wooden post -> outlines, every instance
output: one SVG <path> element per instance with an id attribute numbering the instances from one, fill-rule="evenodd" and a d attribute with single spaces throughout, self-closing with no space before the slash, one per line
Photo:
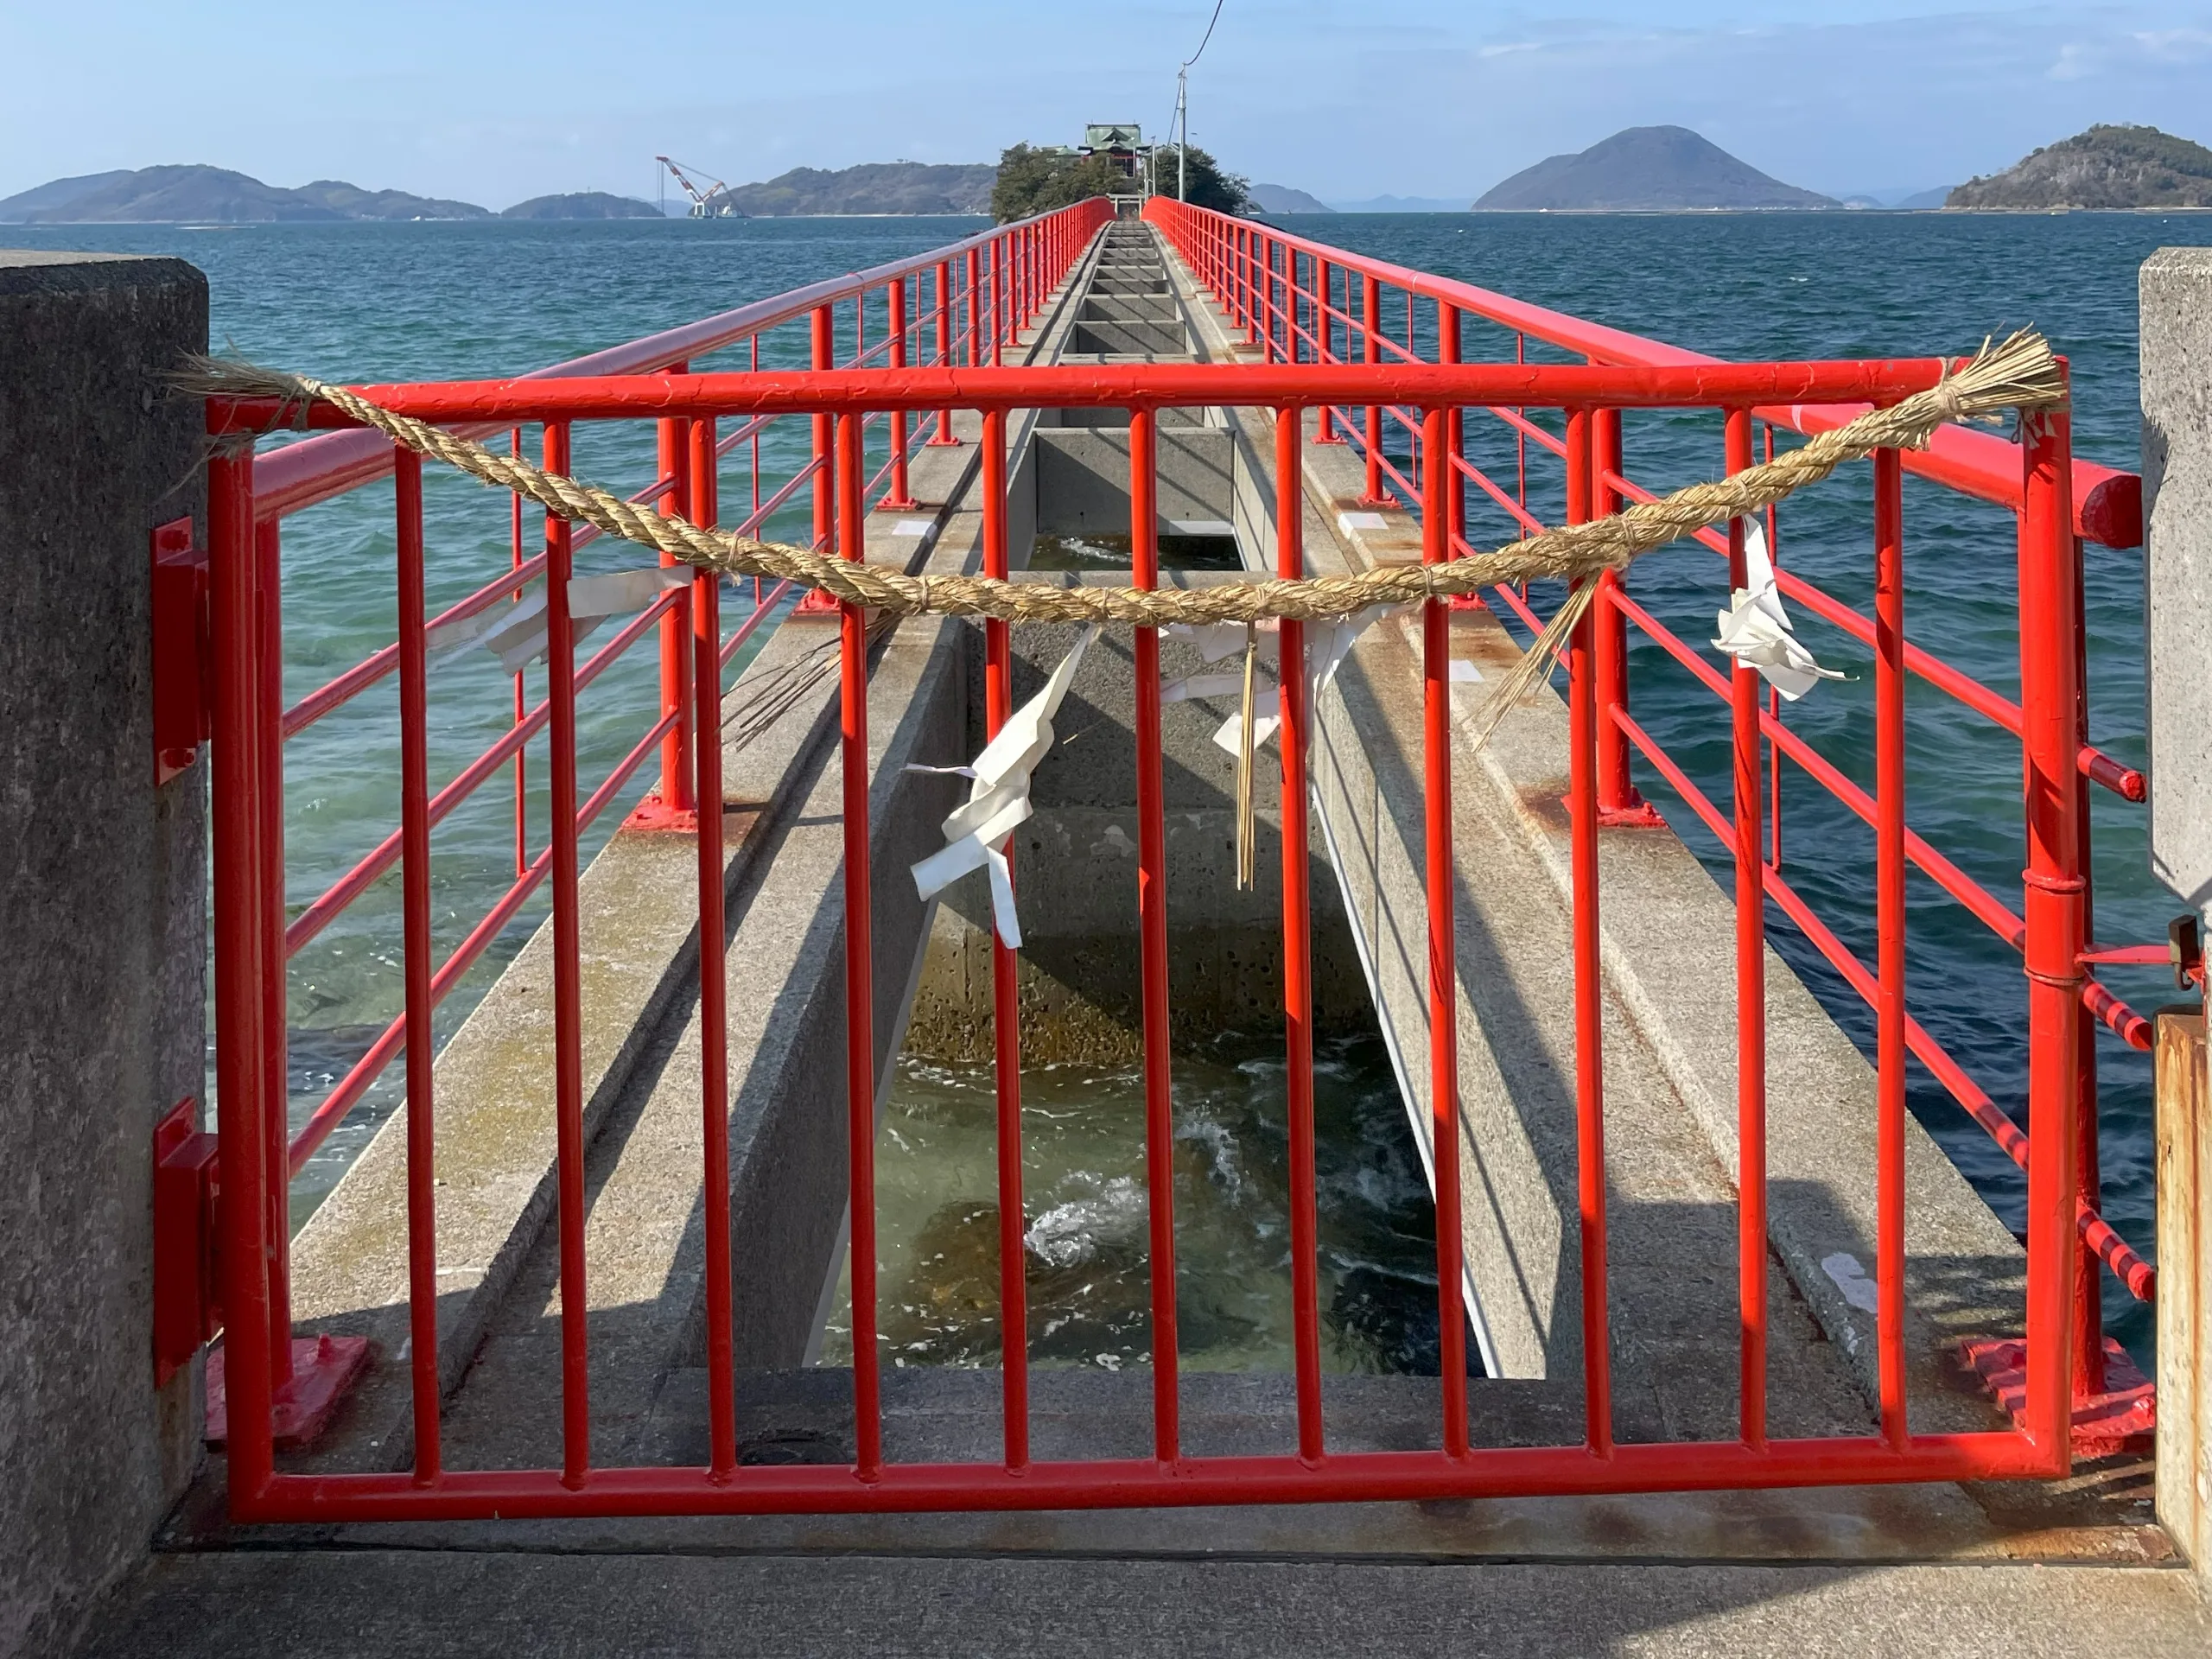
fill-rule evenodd
<path id="1" fill-rule="evenodd" d="M 2195 1568 L 2202 1587 L 2212 1592 L 2212 1087 L 2208 1087 L 2205 1016 L 2201 1005 L 2161 1008 L 2155 1020 L 2158 1294 L 2158 1407 L 2156 1505 L 2158 1520 Z"/>

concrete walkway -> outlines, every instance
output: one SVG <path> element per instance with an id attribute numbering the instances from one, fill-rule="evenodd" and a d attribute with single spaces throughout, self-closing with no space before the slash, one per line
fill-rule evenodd
<path id="1" fill-rule="evenodd" d="M 622 1656 L 734 1655 L 1008 1656 L 1426 1655 L 1882 1655 L 2136 1658 L 2212 1652 L 2212 1624 L 2183 1571 L 2082 1567 L 1335 1563 L 1313 1560 L 629 1555 L 363 1550 L 175 1554 L 162 1557 L 114 1598 L 81 1653 L 86 1659 L 467 1655 Z"/>

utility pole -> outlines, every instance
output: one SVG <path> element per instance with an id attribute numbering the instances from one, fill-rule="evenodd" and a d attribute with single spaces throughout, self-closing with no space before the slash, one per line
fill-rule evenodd
<path id="1" fill-rule="evenodd" d="M 1179 66 L 1177 105 L 1178 149 L 1178 200 L 1186 200 L 1187 168 L 1186 157 L 1188 145 L 1186 89 L 1189 62 Z"/>

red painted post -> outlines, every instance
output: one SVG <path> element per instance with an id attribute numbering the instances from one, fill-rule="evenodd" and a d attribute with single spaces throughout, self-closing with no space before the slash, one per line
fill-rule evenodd
<path id="1" fill-rule="evenodd" d="M 966 363 L 969 367 L 982 364 L 983 350 L 981 331 L 981 250 L 972 246 L 966 253 Z"/>
<path id="2" fill-rule="evenodd" d="M 850 1239 L 849 1274 L 857 1472 L 863 1480 L 875 1479 L 881 1465 L 880 1388 L 877 1341 L 877 1271 L 873 1146 L 875 1089 L 873 1029 L 872 922 L 866 614 L 857 604 L 841 601 L 841 751 L 846 914 L 844 933 Z M 839 554 L 851 563 L 863 559 L 863 518 L 860 481 L 861 414 L 838 416 L 836 439 L 841 465 Z"/>
<path id="3" fill-rule="evenodd" d="M 1429 1128 L 1434 1180 L 1444 1450 L 1453 1459 L 1467 1455 L 1468 1440 L 1457 1026 L 1457 957 L 1454 887 L 1457 877 L 1452 842 L 1452 722 L 1448 607 L 1432 598 L 1422 604 L 1424 842 L 1430 1039 Z M 1449 419 L 1442 410 L 1430 410 L 1424 414 L 1422 439 L 1428 455 L 1423 528 L 1423 563 L 1433 567 L 1452 556 L 1446 538 L 1445 468 L 1436 453 L 1448 442 Z"/>
<path id="4" fill-rule="evenodd" d="M 514 756 L 513 873 L 518 880 L 527 874 L 530 862 L 528 852 L 528 798 L 524 753 L 519 747 Z M 524 562 L 524 497 L 515 493 L 510 500 L 511 569 L 519 569 Z M 519 726 L 529 715 L 524 676 L 519 671 L 512 676 L 512 724 Z M 510 431 L 510 454 L 518 458 L 523 454 L 523 429 L 518 426 Z"/>
<path id="5" fill-rule="evenodd" d="M 1783 755 L 1779 744 L 1768 745 L 1767 802 L 1769 829 L 1768 862 L 1778 875 L 1783 864 L 1783 805 L 1782 794 Z M 1777 508 L 1770 505 L 1766 512 L 1766 527 L 1770 559 L 1778 572 L 1781 568 L 1782 547 L 1779 536 Z M 1769 687 L 1766 701 L 1767 719 L 1777 727 L 1783 722 L 1783 701 L 1777 690 Z M 1771 465 L 1775 457 L 1774 426 L 1770 423 L 1763 423 L 1763 461 Z"/>
<path id="6" fill-rule="evenodd" d="M 1277 245 L 1274 239 L 1265 232 L 1254 232 L 1257 270 L 1261 286 L 1263 344 L 1263 361 L 1274 362 L 1285 360 L 1281 338 L 1282 309 L 1275 265 Z"/>
<path id="7" fill-rule="evenodd" d="M 939 259 L 938 265 L 938 367 L 950 367 L 953 358 L 953 264 L 948 259 Z M 928 435 L 931 449 L 944 449 L 961 442 L 953 436 L 953 410 L 938 409 L 938 428 Z"/>
<path id="8" fill-rule="evenodd" d="M 1279 625 L 1282 924 L 1294 1362 L 1299 1455 L 1311 1464 L 1325 1455 L 1321 1375 L 1310 924 L 1307 760 L 1314 712 L 1309 706 L 1304 623 L 1285 617 Z M 1276 529 L 1278 575 L 1293 581 L 1303 578 L 1301 457 L 1302 410 L 1289 405 L 1276 410 Z"/>
<path id="9" fill-rule="evenodd" d="M 2072 1327 L 2072 1401 L 2077 1408 L 2108 1389 L 2101 1303 L 2102 1261 L 2093 1250 L 2076 1250 Z M 2099 1020 L 2085 1004 L 2077 1008 L 2079 1058 L 2076 1127 L 2076 1211 L 2101 1216 L 2098 1073 L 2095 1035 Z M 2089 779 L 2077 768 L 2075 815 L 2081 835 L 2080 865 L 2083 880 L 2082 928 L 2085 941 L 2096 938 L 2094 897 L 2093 819 L 2089 804 Z M 2086 741 L 2088 727 L 2085 625 L 2075 628 L 2076 728 Z M 2085 618 L 2082 537 L 2070 537 L 2069 569 L 2076 619 Z"/>
<path id="10" fill-rule="evenodd" d="M 1292 281 L 1295 257 L 1287 245 L 1270 237 L 1268 242 L 1267 268 L 1274 315 L 1273 331 L 1279 340 L 1274 354 L 1276 361 L 1288 363 L 1296 361 L 1295 343 L 1296 310 Z"/>
<path id="11" fill-rule="evenodd" d="M 1262 363 L 1271 360 L 1272 341 L 1268 330 L 1266 310 L 1267 299 L 1261 264 L 1262 234 L 1255 226 L 1241 226 L 1239 232 L 1247 303 L 1247 342 L 1261 346 Z"/>
<path id="12" fill-rule="evenodd" d="M 1578 1201 L 1587 1446 L 1599 1457 L 1611 1457 L 1613 1448 L 1610 1373 L 1603 1058 L 1604 991 L 1599 919 L 1599 887 L 1594 761 L 1597 734 L 1592 619 L 1587 612 L 1572 632 L 1566 654 L 1570 675 L 1571 876 L 1575 995 Z M 1589 411 L 1578 409 L 1569 413 L 1567 426 L 1567 517 L 1570 524 L 1589 520 Z"/>
<path id="13" fill-rule="evenodd" d="M 435 1484 L 442 1471 L 434 1113 L 435 1039 L 432 1029 L 433 951 L 427 742 L 425 588 L 421 459 L 413 451 L 394 448 L 401 775 L 404 1014 L 405 1019 L 406 1212 L 414 1478 L 419 1484 Z"/>
<path id="14" fill-rule="evenodd" d="M 889 492 L 879 504 L 882 509 L 893 511 L 913 510 L 917 505 L 912 496 L 909 484 L 908 436 L 908 412 L 902 408 L 890 412 L 892 474 Z M 903 278 L 893 277 L 887 283 L 889 366 L 894 370 L 906 367 L 906 284 Z"/>
<path id="15" fill-rule="evenodd" d="M 1158 629 L 1139 626 L 1133 635 L 1137 768 L 1141 1025 L 1144 1052 L 1146 1143 L 1155 1459 L 1164 1465 L 1180 1459 L 1173 1188 L 1175 1165 L 1169 1021 L 1164 801 Z M 1133 585 L 1142 589 L 1158 587 L 1155 412 L 1143 407 L 1130 411 L 1130 487 Z"/>
<path id="16" fill-rule="evenodd" d="M 710 1475 L 726 1481 L 736 1467 L 733 1280 L 728 1135 L 728 1078 L 722 755 L 720 576 L 695 570 L 689 606 L 694 656 L 691 683 L 696 701 L 690 722 L 698 806 L 699 965 L 705 1269 L 704 1281 Z M 691 517 L 704 528 L 718 524 L 718 462 L 715 420 L 710 416 L 690 422 Z"/>
<path id="17" fill-rule="evenodd" d="M 257 571 L 256 740 L 260 914 L 265 972 L 261 981 L 263 1048 L 261 1121 L 268 1169 L 275 1173 L 264 1193 L 267 1229 L 270 1374 L 278 1400 L 293 1376 L 289 1284 L 289 1000 L 285 930 L 287 922 L 283 780 L 281 521 L 270 518 L 256 526 L 254 552 Z"/>
<path id="18" fill-rule="evenodd" d="M 691 652 L 689 625 L 672 611 L 661 618 L 658 630 L 661 716 L 683 715 L 689 705 L 689 674 Z M 663 513 L 689 518 L 691 512 L 691 460 L 688 420 L 664 417 L 657 423 L 658 478 L 673 480 L 673 489 L 657 504 Z M 659 759 L 660 776 L 656 792 L 664 807 L 678 812 L 694 809 L 687 734 L 681 721 L 661 741 Z M 680 562 L 664 551 L 658 557 L 663 569 L 673 568 Z M 672 365 L 670 373 L 687 372 L 688 364 Z"/>
<path id="19" fill-rule="evenodd" d="M 1029 1462 L 1028 1370 L 1021 1122 L 1019 958 L 993 928 L 991 939 L 997 1136 L 1003 1452 L 1008 1469 L 1026 1468 Z M 1006 414 L 994 408 L 983 414 L 982 493 L 983 569 L 986 575 L 1004 580 L 1009 573 Z M 1014 710 L 1010 626 L 995 617 L 985 621 L 986 738 L 995 738 Z M 1010 844 L 1006 854 L 1011 865 L 1015 854 Z"/>
<path id="20" fill-rule="evenodd" d="M 220 1164 L 217 1218 L 220 1236 L 227 1421 L 227 1484 L 233 1516 L 251 1519 L 273 1474 L 272 1389 L 264 1190 L 284 1177 L 288 1161 L 270 1165 L 264 1121 L 263 979 L 283 973 L 283 957 L 265 960 L 260 896 L 257 580 L 251 448 L 232 451 L 216 450 L 208 461 L 212 725 L 210 809 L 213 835 L 211 925 L 215 969 L 217 1111 Z"/>
<path id="21" fill-rule="evenodd" d="M 2086 942 L 2086 884 L 2075 764 L 2082 744 L 2076 636 L 2082 623 L 2071 574 L 2070 416 L 2063 411 L 2038 411 L 2023 418 L 2023 506 L 2019 522 L 2018 569 L 2021 708 L 2028 861 L 2024 874 L 2024 969 L 2028 977 L 2028 1168 L 2027 1427 L 2045 1475 L 2061 1477 L 2070 1468 L 2072 1325 L 2078 1235 L 2075 1224 L 2081 1065 L 2080 957 Z"/>
<path id="22" fill-rule="evenodd" d="M 1445 411 L 1446 430 L 1440 454 L 1426 464 L 1441 469 L 1442 493 L 1433 498 L 1440 501 L 1444 529 L 1443 546 L 1446 558 L 1459 557 L 1465 550 L 1465 482 L 1459 468 L 1465 448 L 1463 408 L 1455 404 Z M 1440 301 L 1438 304 L 1438 362 L 1455 365 L 1462 360 L 1461 313 L 1456 306 Z M 1448 605 L 1453 610 L 1480 610 L 1488 608 L 1478 593 L 1452 595 Z"/>
<path id="23" fill-rule="evenodd" d="M 1905 677 L 1900 456 L 1886 448 L 1873 456 L 1876 658 L 1875 717 L 1876 754 L 1878 1137 L 1876 1255 L 1878 1391 L 1883 1433 L 1891 1445 L 1902 1450 L 1909 1437 L 1904 1344 L 1906 1051 Z M 1738 870 L 1745 856 L 1739 844 Z"/>
<path id="24" fill-rule="evenodd" d="M 1630 740 L 1618 718 L 1629 711 L 1627 627 L 1618 602 L 1623 590 L 1620 573 L 1609 570 L 1601 574 L 1592 614 L 1599 727 L 1597 771 L 1600 823 L 1620 827 L 1657 827 L 1663 822 L 1635 787 L 1632 778 Z M 1592 518 L 1602 518 L 1619 510 L 1620 499 L 1607 479 L 1619 475 L 1622 464 L 1620 411 L 1603 408 L 1592 412 Z M 1752 464 L 1747 423 L 1741 445 L 1742 461 L 1736 461 L 1735 415 L 1730 416 L 1730 470 Z M 1738 524 L 1732 534 L 1739 544 L 1744 531 Z"/>
<path id="25" fill-rule="evenodd" d="M 831 546 L 835 523 L 835 459 L 833 455 L 833 419 L 829 414 L 812 416 L 812 457 L 817 469 L 813 480 L 813 545 L 819 550 Z M 818 372 L 834 366 L 834 316 L 830 307 L 825 304 L 814 308 L 810 315 L 810 367 Z"/>
<path id="26" fill-rule="evenodd" d="M 1365 408 L 1365 486 L 1358 505 L 1367 507 L 1395 507 L 1399 503 L 1383 488 L 1381 475 L 1381 409 L 1371 404 Z M 1371 366 L 1380 363 L 1380 285 L 1377 278 L 1371 275 L 1363 276 L 1363 361 Z"/>
<path id="27" fill-rule="evenodd" d="M 1527 483 L 1527 435 L 1524 429 L 1516 427 L 1516 501 L 1524 514 L 1527 511 L 1528 498 Z M 1526 334 L 1516 332 L 1516 363 L 1520 364 L 1526 362 Z M 1525 419 L 1526 410 L 1524 406 L 1515 411 Z M 1528 534 L 1524 524 L 1520 531 L 1523 538 Z"/>
<path id="28" fill-rule="evenodd" d="M 1340 360 L 1334 349 L 1334 321 L 1332 315 L 1333 272 L 1335 269 L 1325 258 L 1317 258 L 1314 266 L 1318 347 L 1317 361 L 1325 365 Z M 1319 406 L 1316 443 L 1335 445 L 1348 442 L 1338 429 L 1334 406 L 1325 404 Z"/>
<path id="29" fill-rule="evenodd" d="M 1007 330 L 1006 325 L 1007 238 L 1002 234 L 992 240 L 990 250 L 990 312 L 989 346 L 991 365 L 995 367 L 1002 366 L 1002 355 Z"/>
<path id="30" fill-rule="evenodd" d="M 1764 886 L 1761 709 L 1764 683 L 1755 668 L 1735 662 L 1730 677 L 1735 871 L 1735 979 L 1738 1163 L 1739 1435 L 1746 1446 L 1763 1449 L 1767 1440 L 1766 1385 L 1768 1339 L 1764 889 Z M 1725 471 L 1732 474 L 1752 464 L 1751 418 L 1747 410 L 1733 410 L 1725 426 Z M 1610 722 L 1605 696 L 1621 696 L 1625 674 L 1607 672 L 1606 652 L 1625 645 L 1616 639 L 1596 647 L 1598 719 Z M 1728 527 L 1731 590 L 1746 586 L 1745 521 L 1738 518 Z M 1611 737 L 1618 735 L 1625 749 L 1626 734 L 1616 726 L 1599 733 L 1598 765 L 1601 779 Z M 1618 632 L 1623 620 L 1601 592 L 1595 617 L 1611 616 Z M 1611 436 L 1599 435 L 1599 459 L 1618 439 L 1618 414 Z"/>
<path id="31" fill-rule="evenodd" d="M 548 513 L 545 523 L 548 692 L 550 708 L 557 1227 L 564 1485 L 578 1489 L 589 1473 L 591 1446 L 585 1233 L 588 1223 L 584 1185 L 582 1111 L 577 756 L 574 639 L 568 599 L 573 534 L 569 522 Z M 563 475 L 570 471 L 571 436 L 567 423 L 548 423 L 543 433 L 544 466 Z"/>

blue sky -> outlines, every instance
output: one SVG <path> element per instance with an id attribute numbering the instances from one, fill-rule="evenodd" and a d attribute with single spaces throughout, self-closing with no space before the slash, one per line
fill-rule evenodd
<path id="1" fill-rule="evenodd" d="M 534 194 L 591 188 L 650 196 L 657 151 L 741 182 L 801 165 L 991 160 L 1009 142 L 1070 139 L 1087 119 L 1166 124 L 1177 60 L 1196 46 L 1212 0 L 1070 5 L 1053 0 L 825 0 L 764 6 L 754 0 L 540 0 L 488 6 L 422 0 L 245 5 L 214 0 L 73 0 L 0 7 L 0 196 L 60 175 L 164 162 L 212 162 L 288 186 L 325 176 L 502 206 Z M 1192 137 L 1242 173 L 1334 199 L 1381 194 L 1471 196 L 1523 166 L 1636 124 L 1688 124 L 1778 178 L 1831 193 L 1950 184 L 2099 120 L 2144 122 L 2212 143 L 2212 0 L 2101 6 L 1934 6 L 1902 0 L 1834 0 L 1819 6 L 1697 0 L 1588 0 L 1563 10 L 1426 0 L 1227 0 L 1217 36 L 1192 78 Z"/>

